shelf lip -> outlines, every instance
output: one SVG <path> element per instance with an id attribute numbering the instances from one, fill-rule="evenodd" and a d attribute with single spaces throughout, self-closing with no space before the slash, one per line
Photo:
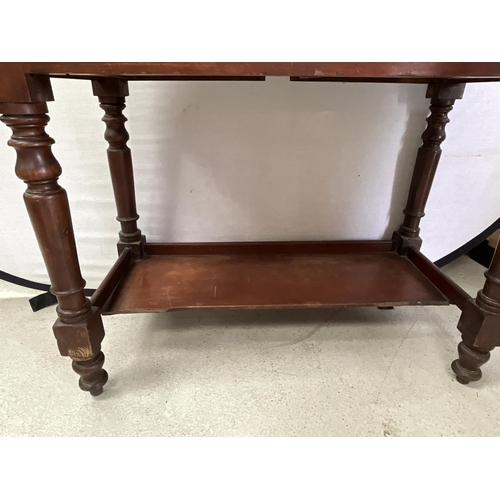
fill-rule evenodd
<path id="1" fill-rule="evenodd" d="M 474 300 L 473 298 L 455 282 L 441 271 L 437 266 L 418 250 L 412 247 L 409 247 L 407 255 L 409 259 L 445 297 L 447 297 L 451 304 L 456 305 L 459 309 L 463 311 L 468 303 Z"/>
<path id="2" fill-rule="evenodd" d="M 125 276 L 132 263 L 130 248 L 125 248 L 119 256 L 117 260 L 99 286 L 93 294 L 90 300 L 92 305 L 100 309 L 105 309 L 113 294 L 113 293 L 121 281 Z"/>
<path id="3" fill-rule="evenodd" d="M 262 241 L 240 242 L 210 242 L 188 243 L 147 243 L 145 250 L 148 255 L 158 256 L 163 255 L 204 255 L 223 254 L 227 255 L 246 254 L 292 254 L 296 253 L 303 254 L 333 254 L 356 253 L 383 253 L 391 251 L 394 244 L 392 240 L 351 240 L 323 241 Z"/>
<path id="4" fill-rule="evenodd" d="M 285 242 L 276 242 L 236 244 L 149 244 L 146 248 L 147 254 L 143 260 L 133 261 L 119 279 L 110 299 L 102 310 L 102 314 L 119 314 L 197 309 L 271 309 L 316 308 L 422 305 L 449 305 L 450 301 L 410 259 L 389 250 L 392 246 L 392 241 L 371 242 L 311 242 Z M 150 250 L 170 253 L 151 254 Z M 338 251 L 347 247 L 351 252 Z"/>
<path id="5" fill-rule="evenodd" d="M 410 303 L 394 301 L 386 302 L 369 302 L 363 303 L 359 302 L 348 304 L 328 304 L 308 303 L 285 305 L 259 305 L 255 306 L 247 305 L 236 305 L 232 306 L 218 305 L 198 305 L 166 307 L 161 308 L 138 310 L 115 310 L 111 307 L 100 311 L 103 316 L 130 314 L 167 313 L 179 311 L 199 310 L 212 311 L 221 310 L 236 311 L 240 310 L 244 311 L 255 310 L 276 310 L 307 309 L 337 309 L 365 307 L 378 308 L 400 307 L 409 306 L 413 307 L 426 306 L 449 306 L 450 304 L 447 300 L 441 301 L 431 301 Z"/>

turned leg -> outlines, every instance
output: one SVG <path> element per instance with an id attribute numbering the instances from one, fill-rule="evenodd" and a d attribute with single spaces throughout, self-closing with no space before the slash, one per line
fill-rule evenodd
<path id="1" fill-rule="evenodd" d="M 59 164 L 52 153 L 51 146 L 55 141 L 45 133 L 45 127 L 49 120 L 46 102 L 25 104 L 19 103 L 0 103 L 1 120 L 12 129 L 13 134 L 8 144 L 16 150 L 17 158 L 15 169 L 17 176 L 27 184 L 24 200 L 51 282 L 51 291 L 58 299 L 57 311 L 58 319 L 53 328 L 61 355 L 72 357 L 74 370 L 81 375 L 80 387 L 94 395 L 100 394 L 109 375 L 102 368 L 104 357 L 101 351 L 101 342 L 104 336 L 104 330 L 99 310 L 92 306 L 84 294 L 85 282 L 81 275 L 66 192 L 58 183 L 58 179 L 62 172 Z"/>
<path id="2" fill-rule="evenodd" d="M 452 369 L 456 375 L 457 381 L 463 384 L 480 380 L 482 376 L 481 366 L 487 362 L 490 358 L 490 352 L 477 349 L 468 345 L 463 341 L 459 343 L 458 348 L 459 359 L 452 362 Z"/>
<path id="3" fill-rule="evenodd" d="M 74 371 L 80 376 L 79 383 L 80 388 L 84 391 L 89 391 L 91 395 L 96 396 L 102 393 L 104 384 L 105 384 L 108 378 L 107 372 L 102 369 L 105 358 L 102 351 L 92 358 L 80 361 L 74 359 L 72 365 Z"/>
<path id="4" fill-rule="evenodd" d="M 119 234 L 118 250 L 120 254 L 126 247 L 130 248 L 134 258 L 141 259 L 144 254 L 145 238 L 137 226 L 138 217 L 136 206 L 133 170 L 131 152 L 127 145 L 129 135 L 125 127 L 126 118 L 122 113 L 125 107 L 125 98 L 128 94 L 128 82 L 117 78 L 102 78 L 92 81 L 94 95 L 98 96 L 101 108 L 105 111 L 103 119 L 106 125 L 104 136 L 109 145 L 107 152 L 109 166 L 117 211 L 117 219 L 121 225 L 121 230 Z"/>
<path id="5" fill-rule="evenodd" d="M 462 340 L 458 347 L 459 358 L 452 363 L 452 368 L 459 382 L 465 384 L 469 382 L 479 380 L 482 375 L 480 367 L 490 359 L 490 351 L 500 344 L 500 250 L 498 244 L 491 265 L 485 273 L 486 280 L 483 289 L 479 291 L 475 300 L 468 302 L 462 313 L 457 327 L 462 334 Z"/>
<path id="6" fill-rule="evenodd" d="M 398 253 L 405 254 L 407 249 L 410 245 L 417 249 L 421 247 L 422 241 L 419 235 L 420 231 L 419 225 L 421 218 L 425 215 L 424 211 L 441 154 L 441 144 L 445 138 L 445 126 L 449 122 L 448 113 L 452 110 L 455 100 L 462 97 L 465 87 L 464 83 L 438 83 L 429 85 L 426 97 L 431 98 L 430 115 L 427 119 L 428 125 L 422 136 L 423 143 L 418 151 L 406 207 L 404 211 L 404 221 L 400 227 L 393 236 Z"/>

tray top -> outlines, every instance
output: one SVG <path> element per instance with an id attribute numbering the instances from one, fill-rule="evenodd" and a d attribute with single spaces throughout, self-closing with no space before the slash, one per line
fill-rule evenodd
<path id="1" fill-rule="evenodd" d="M 435 81 L 452 80 L 459 82 L 486 81 L 500 81 L 500 63 L 492 62 L 367 62 L 171 62 L 156 62 L 152 63 L 136 62 L 110 62 L 106 63 L 78 62 L 22 62 L 20 63 L 0 63 L 0 102 L 36 102 L 52 100 L 48 82 L 50 77 L 95 79 L 105 77 L 116 77 L 131 80 L 206 79 L 263 79 L 269 76 L 283 76 L 298 80 L 351 81 L 376 81 L 410 83 L 427 83 Z"/>
<path id="2" fill-rule="evenodd" d="M 441 79 L 500 78 L 500 63 L 452 62 L 331 62 L 167 62 L 146 63 L 142 62 L 111 63 L 61 62 L 23 63 L 0 63 L 0 72 L 2 80 L 11 71 L 21 71 L 25 73 L 71 77 L 116 76 L 145 78 L 159 76 L 205 76 L 248 77 L 271 76 L 353 78 L 373 78 L 384 79 L 388 78 L 409 79 L 421 78 Z"/>

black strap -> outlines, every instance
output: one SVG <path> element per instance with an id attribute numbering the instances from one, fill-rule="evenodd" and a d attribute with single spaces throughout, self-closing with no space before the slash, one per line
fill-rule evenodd
<path id="1" fill-rule="evenodd" d="M 57 303 L 57 298 L 50 292 L 46 292 L 30 299 L 28 300 L 34 313 L 42 309 Z"/>
<path id="2" fill-rule="evenodd" d="M 33 312 L 35 312 L 49 306 L 57 303 L 57 299 L 50 291 L 50 285 L 40 283 L 24 279 L 0 270 L 0 279 L 9 282 L 13 284 L 46 292 L 30 299 L 29 302 Z M 85 289 L 84 291 L 85 295 L 89 297 L 93 295 L 96 289 Z"/>

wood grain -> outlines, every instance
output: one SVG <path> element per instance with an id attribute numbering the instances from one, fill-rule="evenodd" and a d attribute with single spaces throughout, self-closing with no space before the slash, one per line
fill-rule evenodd
<path id="1" fill-rule="evenodd" d="M 459 309 L 464 310 L 467 304 L 472 300 L 471 296 L 450 278 L 441 271 L 437 266 L 418 250 L 411 247 L 407 251 L 407 256 L 412 263 L 440 290 L 440 292 L 448 298 L 452 304 L 457 305 Z"/>
<path id="2" fill-rule="evenodd" d="M 104 308 L 121 279 L 126 275 L 127 271 L 131 264 L 132 255 L 129 248 L 125 248 L 102 282 L 93 294 L 90 300 L 92 305 L 100 309 Z"/>
<path id="3" fill-rule="evenodd" d="M 437 62 L 391 63 L 281 62 L 259 63 L 178 62 L 174 63 L 83 63 L 19 62 L 0 64 L 0 110 L 3 122 L 14 130 L 9 143 L 17 152 L 16 173 L 27 185 L 25 201 L 58 302 L 58 318 L 54 330 L 61 354 L 72 357 L 74 370 L 80 375 L 80 387 L 94 395 L 100 394 L 107 380 L 101 344 L 104 335 L 100 307 L 108 314 L 162 311 L 197 308 L 292 308 L 353 306 L 442 305 L 454 303 L 463 310 L 458 327 L 462 334 L 458 358 L 451 366 L 462 384 L 481 378 L 480 366 L 489 360 L 489 351 L 500 344 L 500 251 L 496 251 L 483 288 L 474 300 L 418 251 L 421 241 L 419 228 L 438 163 L 449 113 L 456 99 L 461 99 L 466 82 L 500 81 L 500 63 Z M 268 76 L 279 76 L 298 81 L 358 81 L 416 83 L 429 83 L 427 97 L 431 99 L 430 115 L 417 157 L 403 222 L 390 241 L 286 242 L 167 244 L 147 244 L 137 225 L 132 162 L 123 112 L 129 80 L 262 80 Z M 50 150 L 53 141 L 44 131 L 48 121 L 46 101 L 54 100 L 50 83 L 51 77 L 89 79 L 104 111 L 108 156 L 121 230 L 119 246 L 120 257 L 93 297 L 93 304 L 85 298 L 66 192 L 57 182 L 62 169 Z"/>
<path id="4" fill-rule="evenodd" d="M 422 135 L 422 144 L 418 151 L 407 201 L 404 211 L 404 221 L 393 236 L 399 253 L 404 254 L 410 246 L 417 249 L 421 248 L 422 242 L 420 235 L 420 220 L 425 214 L 425 208 L 442 152 L 441 145 L 446 138 L 445 127 L 449 122 L 448 113 L 452 110 L 456 99 L 461 99 L 464 92 L 465 84 L 459 84 L 447 82 L 428 86 L 427 97 L 431 98 L 430 114 L 427 120 L 427 126 Z"/>
<path id="5" fill-rule="evenodd" d="M 36 102 L 53 100 L 49 77 L 94 79 L 109 77 L 131 80 L 188 79 L 260 79 L 269 76 L 281 76 L 295 78 L 332 78 L 338 81 L 396 81 L 400 83 L 422 83 L 439 82 L 443 80 L 470 81 L 500 81 L 500 63 L 492 62 L 316 62 L 160 62 L 153 63 L 135 62 L 107 62 L 99 63 L 77 62 L 23 62 L 19 63 L 0 63 L 0 102 Z"/>
<path id="6" fill-rule="evenodd" d="M 53 329 L 61 354 L 73 358 L 73 366 L 85 366 L 85 377 L 80 379 L 80 388 L 96 395 L 101 392 L 108 376 L 102 368 L 102 362 L 96 363 L 89 360 L 104 359 L 101 350 L 101 343 L 104 337 L 104 329 L 100 313 L 84 295 L 85 282 L 81 274 L 76 247 L 67 193 L 57 182 L 63 170 L 54 156 L 51 147 L 54 141 L 44 130 L 49 121 L 46 104 L 10 104 L 2 106 L 3 115 L 0 120 L 11 128 L 13 133 L 8 143 L 18 153 L 15 168 L 16 175 L 28 185 L 23 198 L 51 281 L 51 292 L 57 297 L 58 305 L 56 310 L 58 317 Z"/>
<path id="7" fill-rule="evenodd" d="M 494 62 L 329 62 L 156 62 L 152 63 L 136 62 L 105 62 L 99 63 L 77 62 L 28 62 L 19 64 L 26 74 L 43 74 L 67 76 L 75 75 L 120 76 L 182 76 L 254 76 L 330 77 L 413 78 L 466 78 L 470 77 L 483 78 L 500 76 L 500 63 Z M 17 64 L 19 63 L 2 63 L 6 64 Z"/>
<path id="8" fill-rule="evenodd" d="M 416 305 L 423 304 L 448 304 L 447 300 L 418 270 L 409 260 L 394 253 L 367 254 L 249 254 L 156 256 L 135 263 L 117 289 L 105 314 L 160 311 L 195 308 L 281 308 L 306 307 Z"/>
<path id="9" fill-rule="evenodd" d="M 92 82 L 94 94 L 99 97 L 100 106 L 105 112 L 102 119 L 106 125 L 104 137 L 108 144 L 107 154 L 109 167 L 117 211 L 117 219 L 121 225 L 121 230 L 119 234 L 118 251 L 119 255 L 125 248 L 129 248 L 134 258 L 141 259 L 144 253 L 145 239 L 137 225 L 138 216 L 136 206 L 135 187 L 131 151 L 127 144 L 129 135 L 125 127 L 127 119 L 123 113 L 125 106 L 125 98 L 128 94 L 128 83 L 115 78 L 103 78 Z"/>

